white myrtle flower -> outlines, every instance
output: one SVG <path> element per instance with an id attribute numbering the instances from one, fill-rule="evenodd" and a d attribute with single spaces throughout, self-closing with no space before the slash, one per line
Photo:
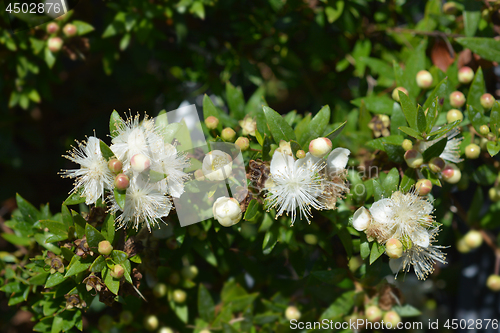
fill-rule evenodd
<path id="1" fill-rule="evenodd" d="M 220 181 L 225 179 L 231 176 L 232 172 L 232 159 L 230 155 L 220 150 L 213 150 L 205 155 L 202 164 L 202 169 L 203 173 L 208 180 L 215 181 Z"/>
<path id="2" fill-rule="evenodd" d="M 64 157 L 80 165 L 80 169 L 66 170 L 62 170 L 63 177 L 76 178 L 74 189 L 69 193 L 73 193 L 82 188 L 82 196 L 84 196 L 87 205 L 94 204 L 100 198 L 104 198 L 105 189 L 112 189 L 113 185 L 114 177 L 108 167 L 108 163 L 102 155 L 100 148 L 100 140 L 95 137 L 89 137 L 86 143 L 79 143 L 77 148 L 73 147 L 73 151 L 67 153 L 71 154 Z"/>
<path id="3" fill-rule="evenodd" d="M 182 171 L 190 165 L 187 156 L 178 152 L 175 146 L 168 143 L 166 143 L 160 151 L 162 152 L 158 154 L 153 154 L 154 158 L 151 170 L 164 174 L 166 178 L 163 179 L 157 183 L 161 192 L 166 193 L 168 192 L 172 197 L 179 198 L 184 191 L 184 181 L 189 178 L 188 174 Z M 158 149 L 153 151 L 158 152 Z"/>
<path id="4" fill-rule="evenodd" d="M 131 178 L 130 185 L 126 191 L 125 202 L 123 212 L 116 218 L 115 223 L 117 223 L 119 228 L 126 227 L 124 228 L 132 227 L 137 230 L 142 224 L 146 224 L 149 231 L 151 231 L 151 227 L 159 224 L 160 219 L 169 215 L 172 205 L 169 197 L 164 195 L 155 184 L 151 183 L 139 175 Z M 114 196 L 110 195 L 108 198 L 111 205 L 110 211 L 114 213 L 121 209 L 117 203 Z"/>
<path id="5" fill-rule="evenodd" d="M 213 205 L 213 213 L 214 217 L 221 225 L 225 227 L 229 227 L 237 223 L 241 220 L 242 216 L 242 212 L 240 204 L 237 200 L 233 198 L 223 197 L 219 197 Z"/>

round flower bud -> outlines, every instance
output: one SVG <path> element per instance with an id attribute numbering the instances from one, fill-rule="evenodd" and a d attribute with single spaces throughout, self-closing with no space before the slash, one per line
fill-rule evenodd
<path id="1" fill-rule="evenodd" d="M 224 141 L 228 142 L 232 142 L 235 140 L 236 136 L 236 132 L 231 128 L 227 127 L 228 128 L 224 128 L 221 133 L 221 137 Z"/>
<path id="2" fill-rule="evenodd" d="M 254 121 L 254 118 L 247 116 L 245 116 L 245 118 L 243 120 L 239 121 L 239 125 L 241 126 L 243 135 L 250 135 L 255 136 L 256 128 L 257 130 L 257 124 L 255 119 Z"/>
<path id="3" fill-rule="evenodd" d="M 123 164 L 120 160 L 116 159 L 111 159 L 110 161 L 109 159 L 108 166 L 109 170 L 114 173 L 117 174 L 122 171 Z"/>
<path id="4" fill-rule="evenodd" d="M 250 145 L 249 144 L 249 139 L 245 137 L 237 137 L 239 138 L 235 141 L 235 145 L 237 145 L 240 149 L 241 151 L 245 151 L 249 149 Z"/>
<path id="5" fill-rule="evenodd" d="M 135 171 L 140 173 L 150 168 L 151 162 L 149 158 L 143 154 L 139 153 L 132 156 L 131 161 L 130 159 L 131 168 Z"/>
<path id="6" fill-rule="evenodd" d="M 104 240 L 98 243 L 98 251 L 101 255 L 105 255 L 106 256 L 110 255 L 113 250 L 113 247 L 109 241 L 105 240 Z"/>
<path id="7" fill-rule="evenodd" d="M 402 87 L 398 87 L 394 89 L 392 93 L 392 97 L 395 101 L 399 102 L 400 100 L 399 95 L 399 91 L 401 91 L 407 95 L 408 95 L 408 91 L 404 88 Z"/>
<path id="8" fill-rule="evenodd" d="M 491 109 L 495 101 L 495 99 L 491 94 L 487 93 L 486 93 L 481 96 L 480 101 L 481 105 L 486 109 Z"/>
<path id="9" fill-rule="evenodd" d="M 61 38 L 57 37 L 52 37 L 47 40 L 48 45 L 48 49 L 52 52 L 55 53 L 61 50 L 63 44 L 63 40 Z"/>
<path id="10" fill-rule="evenodd" d="M 241 208 L 239 203 L 236 199 L 232 198 L 224 197 L 219 197 L 213 205 L 213 213 L 214 217 L 221 225 L 225 227 L 229 227 L 236 224 L 240 221 L 242 217 L 242 213 Z"/>
<path id="11" fill-rule="evenodd" d="M 480 232 L 476 230 L 470 230 L 464 237 L 465 242 L 469 248 L 473 249 L 477 248 L 482 245 L 483 239 L 483 238 Z"/>
<path id="12" fill-rule="evenodd" d="M 406 151 L 411 150 L 413 148 L 413 144 L 411 140 L 407 139 L 405 139 L 402 144 L 402 148 Z"/>
<path id="13" fill-rule="evenodd" d="M 392 259 L 396 259 L 401 257 L 403 252 L 403 244 L 398 239 L 392 238 L 386 242 L 386 254 Z"/>
<path id="14" fill-rule="evenodd" d="M 441 172 L 444 168 L 446 163 L 441 157 L 433 157 L 429 163 L 429 166 L 430 170 L 437 173 L 437 172 Z"/>
<path id="15" fill-rule="evenodd" d="M 175 289 L 173 293 L 173 300 L 177 303 L 184 303 L 186 299 L 187 295 L 186 292 L 180 289 Z"/>
<path id="16" fill-rule="evenodd" d="M 448 163 L 445 167 L 441 173 L 442 175 L 443 180 L 451 184 L 455 184 L 459 182 L 461 178 L 461 172 L 459 168 L 454 164 Z"/>
<path id="17" fill-rule="evenodd" d="M 310 245 L 316 245 L 318 243 L 318 239 L 316 235 L 312 234 L 305 234 L 304 237 L 305 244 L 306 243 Z"/>
<path id="18" fill-rule="evenodd" d="M 202 170 L 200 169 L 199 169 L 194 172 L 194 176 L 196 180 L 201 181 L 205 180 L 204 174 Z"/>
<path id="19" fill-rule="evenodd" d="M 457 108 L 462 107 L 465 103 L 466 100 L 464 95 L 462 92 L 458 91 L 455 91 L 451 93 L 449 97 L 451 106 Z"/>
<path id="20" fill-rule="evenodd" d="M 199 332 L 200 333 L 211 333 L 211 331 L 207 329 L 205 329 Z"/>
<path id="21" fill-rule="evenodd" d="M 448 2 L 447 2 L 443 5 L 442 9 L 444 13 L 449 15 L 453 15 L 457 14 L 458 10 L 456 3 L 452 1 Z"/>
<path id="22" fill-rule="evenodd" d="M 144 318 L 144 320 L 143 325 L 146 330 L 150 331 L 154 331 L 158 328 L 159 324 L 159 322 L 158 318 L 154 315 L 149 315 Z"/>
<path id="23" fill-rule="evenodd" d="M 160 298 L 165 296 L 167 292 L 167 285 L 163 283 L 158 283 L 154 286 L 153 291 L 153 293 L 156 298 Z"/>
<path id="24" fill-rule="evenodd" d="M 418 151 L 414 149 L 411 149 L 405 152 L 404 158 L 407 164 L 410 168 L 417 168 L 419 167 L 424 163 L 422 154 Z"/>
<path id="25" fill-rule="evenodd" d="M 56 33 L 59 29 L 59 25 L 58 24 L 54 22 L 50 22 L 46 27 L 46 29 L 47 33 L 52 34 Z"/>
<path id="26" fill-rule="evenodd" d="M 383 320 L 388 328 L 396 329 L 398 324 L 401 322 L 401 318 L 399 314 L 395 311 L 389 311 L 383 316 Z"/>
<path id="27" fill-rule="evenodd" d="M 372 217 L 369 211 L 364 207 L 361 207 L 354 213 L 352 223 L 353 223 L 353 227 L 358 231 L 363 231 L 367 229 L 370 224 L 372 220 Z"/>
<path id="28" fill-rule="evenodd" d="M 458 72 L 458 81 L 463 84 L 467 84 L 471 82 L 473 80 L 474 76 L 474 72 L 470 67 L 466 66 L 463 66 Z"/>
<path id="29" fill-rule="evenodd" d="M 446 117 L 448 123 L 451 123 L 458 120 L 462 121 L 463 119 L 463 114 L 460 110 L 454 109 L 452 109 L 448 111 Z"/>
<path id="30" fill-rule="evenodd" d="M 174 331 L 169 327 L 163 327 L 159 329 L 158 332 L 159 333 L 174 333 Z"/>
<path id="31" fill-rule="evenodd" d="M 217 128 L 219 123 L 219 119 L 214 116 L 210 116 L 205 119 L 205 125 L 206 125 L 208 129 L 212 130 Z"/>
<path id="32" fill-rule="evenodd" d="M 495 138 L 495 134 L 490 132 L 490 133 L 487 134 L 487 140 L 491 141 L 495 141 L 496 137 Z M 499 140 L 500 142 L 500 137 Z"/>
<path id="33" fill-rule="evenodd" d="M 299 320 L 301 316 L 301 312 L 299 311 L 297 307 L 293 306 L 288 306 L 285 311 L 285 317 L 290 321 L 296 319 L 294 320 Z"/>
<path id="34" fill-rule="evenodd" d="M 218 181 L 223 180 L 231 176 L 232 170 L 232 159 L 230 155 L 222 151 L 218 150 L 214 150 L 208 153 L 207 153 L 203 160 L 202 166 L 202 170 L 205 176 L 209 180 L 214 181 Z"/>
<path id="35" fill-rule="evenodd" d="M 128 325 L 128 324 L 132 323 L 134 318 L 132 312 L 127 310 L 120 312 L 120 323 Z"/>
<path id="36" fill-rule="evenodd" d="M 416 78 L 417 85 L 421 88 L 425 89 L 429 88 L 432 84 L 433 82 L 433 78 L 430 72 L 429 72 L 425 70 L 422 70 L 417 73 Z"/>
<path id="37" fill-rule="evenodd" d="M 500 291 L 500 276 L 498 275 L 493 274 L 488 277 L 486 284 L 489 289 L 495 292 L 496 292 Z"/>
<path id="38" fill-rule="evenodd" d="M 128 176 L 122 173 L 119 173 L 115 178 L 114 184 L 117 189 L 120 190 L 124 190 L 128 188 L 130 184 L 130 180 Z"/>
<path id="39" fill-rule="evenodd" d="M 491 201 L 496 202 L 500 201 L 500 188 L 496 187 L 491 187 L 493 188 L 490 188 L 488 193 Z"/>
<path id="40" fill-rule="evenodd" d="M 456 246 L 457 250 L 461 253 L 467 253 L 471 251 L 471 249 L 467 244 L 464 238 L 462 238 L 457 241 Z"/>
<path id="41" fill-rule="evenodd" d="M 365 309 L 365 315 L 367 320 L 371 322 L 379 322 L 382 318 L 382 312 L 380 308 L 378 306 L 372 305 Z"/>
<path id="42" fill-rule="evenodd" d="M 466 146 L 465 151 L 465 156 L 469 159 L 476 159 L 479 157 L 481 150 L 481 148 L 476 144 L 470 144 Z"/>
<path id="43" fill-rule="evenodd" d="M 77 27 L 73 24 L 66 24 L 63 28 L 63 34 L 64 32 L 65 36 L 70 37 L 75 36 L 77 33 Z"/>
<path id="44" fill-rule="evenodd" d="M 115 265 L 113 269 L 113 271 L 111 271 L 110 275 L 115 278 L 120 279 L 123 277 L 125 271 L 123 267 L 120 265 Z"/>
<path id="45" fill-rule="evenodd" d="M 306 156 L 306 154 L 304 150 L 298 150 L 296 153 L 296 157 L 299 159 L 305 158 Z"/>
<path id="46" fill-rule="evenodd" d="M 190 280 L 194 279 L 198 274 L 198 269 L 196 266 L 192 265 L 188 266 L 184 266 L 181 272 L 182 275 L 185 279 Z"/>
<path id="47" fill-rule="evenodd" d="M 309 152 L 315 157 L 321 158 L 325 156 L 331 152 L 332 148 L 332 143 L 330 139 L 324 137 L 320 137 L 311 141 L 309 145 Z"/>
<path id="48" fill-rule="evenodd" d="M 430 180 L 426 179 L 421 179 L 417 181 L 416 186 L 417 191 L 420 196 L 424 196 L 430 193 L 432 189 L 432 185 L 433 186 Z"/>
<path id="49" fill-rule="evenodd" d="M 490 129 L 488 125 L 481 125 L 479 131 L 480 129 L 480 134 L 485 135 L 487 135 L 490 131 Z"/>

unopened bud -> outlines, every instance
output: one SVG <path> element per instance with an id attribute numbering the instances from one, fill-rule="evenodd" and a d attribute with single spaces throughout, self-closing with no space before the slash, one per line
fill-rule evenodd
<path id="1" fill-rule="evenodd" d="M 130 180 L 128 176 L 122 173 L 119 173 L 115 178 L 114 183 L 115 187 L 119 190 L 124 190 L 128 188 L 130 184 Z"/>
<path id="2" fill-rule="evenodd" d="M 120 160 L 116 159 L 110 159 L 108 163 L 108 167 L 110 171 L 116 174 L 122 171 L 123 164 Z"/>
<path id="3" fill-rule="evenodd" d="M 406 151 L 411 150 L 413 148 L 413 144 L 411 140 L 407 139 L 405 139 L 402 144 L 402 148 Z"/>
<path id="4" fill-rule="evenodd" d="M 236 224 L 241 220 L 242 216 L 242 211 L 239 203 L 236 199 L 232 198 L 224 197 L 219 197 L 213 205 L 213 216 L 221 225 L 225 227 L 229 227 Z"/>
<path id="5" fill-rule="evenodd" d="M 430 170 L 436 173 L 441 172 L 444 168 L 446 163 L 445 162 L 441 157 L 433 157 L 429 163 L 429 166 Z"/>
<path id="6" fill-rule="evenodd" d="M 489 289 L 495 292 L 496 292 L 500 291 L 500 276 L 495 274 L 493 274 L 488 277 L 486 284 Z"/>
<path id="7" fill-rule="evenodd" d="M 464 95 L 462 92 L 458 91 L 455 91 L 451 93 L 449 97 L 451 106 L 457 108 L 462 107 L 465 103 L 466 100 Z"/>
<path id="8" fill-rule="evenodd" d="M 156 298 L 160 298 L 165 296 L 167 292 L 167 285 L 163 283 L 158 283 L 154 286 L 153 291 L 153 293 Z"/>
<path id="9" fill-rule="evenodd" d="M 298 150 L 296 153 L 296 157 L 299 159 L 305 158 L 306 154 L 304 150 Z"/>
<path id="10" fill-rule="evenodd" d="M 111 271 L 110 275 L 115 278 L 120 279 L 123 277 L 125 271 L 123 267 L 120 265 L 115 265 L 113 269 L 113 271 Z"/>
<path id="11" fill-rule="evenodd" d="M 382 312 L 380 308 L 376 306 L 373 305 L 366 308 L 365 313 L 366 318 L 371 322 L 379 322 L 382 318 Z"/>
<path id="12" fill-rule="evenodd" d="M 352 223 L 353 223 L 353 227 L 358 231 L 363 231 L 367 229 L 370 224 L 372 220 L 372 217 L 369 211 L 364 207 L 361 207 L 354 213 Z"/>
<path id="13" fill-rule="evenodd" d="M 52 34 L 56 33 L 59 29 L 59 25 L 58 24 L 54 22 L 50 22 L 47 26 L 46 29 L 47 33 Z"/>
<path id="14" fill-rule="evenodd" d="M 474 76 L 474 72 L 470 67 L 464 66 L 458 71 L 458 81 L 463 84 L 467 84 L 471 82 L 473 80 Z"/>
<path id="15" fill-rule="evenodd" d="M 403 252 L 403 244 L 398 239 L 392 238 L 386 242 L 386 254 L 392 259 L 396 259 L 401 257 Z"/>
<path id="16" fill-rule="evenodd" d="M 159 326 L 159 322 L 158 318 L 154 315 L 149 315 L 145 317 L 143 324 L 144 328 L 149 331 L 155 331 L 158 327 Z"/>
<path id="17" fill-rule="evenodd" d="M 186 292 L 180 289 L 175 289 L 173 293 L 173 300 L 177 303 L 184 303 L 186 299 L 187 295 Z"/>
<path id="18" fill-rule="evenodd" d="M 250 145 L 249 144 L 249 139 L 245 137 L 240 137 L 236 140 L 235 145 L 237 145 L 240 149 L 241 151 L 245 151 L 249 149 Z"/>
<path id="19" fill-rule="evenodd" d="M 417 85 L 421 88 L 425 89 L 429 88 L 432 84 L 433 82 L 433 78 L 430 72 L 429 72 L 425 70 L 422 70 L 417 73 L 416 78 Z"/>
<path id="20" fill-rule="evenodd" d="M 487 93 L 486 93 L 481 96 L 480 101 L 481 105 L 486 109 L 491 109 L 495 101 L 495 99 L 491 94 Z"/>
<path id="21" fill-rule="evenodd" d="M 494 202 L 496 202 L 500 201 L 500 188 L 496 187 L 491 187 L 488 192 L 490 200 Z"/>
<path id="22" fill-rule="evenodd" d="M 196 266 L 192 265 L 188 266 L 184 266 L 181 272 L 182 275 L 185 279 L 190 280 L 194 279 L 198 274 L 198 269 Z"/>
<path id="23" fill-rule="evenodd" d="M 469 248 L 473 249 L 477 248 L 482 245 L 483 239 L 483 238 L 480 232 L 476 230 L 470 230 L 464 237 L 465 242 Z"/>
<path id="24" fill-rule="evenodd" d="M 210 116 L 205 119 L 205 125 L 206 125 L 208 129 L 212 130 L 217 128 L 219 123 L 219 119 L 214 116 Z"/>
<path id="25" fill-rule="evenodd" d="M 309 152 L 315 157 L 321 158 L 325 156 L 332 151 L 332 144 L 331 140 L 325 137 L 321 137 L 311 141 L 309 145 Z"/>
<path id="26" fill-rule="evenodd" d="M 387 324 L 385 325 L 388 326 L 392 326 L 389 328 L 396 329 L 397 329 L 398 324 L 401 322 L 401 318 L 399 314 L 395 311 L 388 311 L 383 317 L 383 322 Z M 391 325 L 386 325 L 389 324 L 390 323 Z"/>
<path id="27" fill-rule="evenodd" d="M 399 102 L 400 100 L 399 95 L 399 91 L 401 91 L 407 95 L 408 95 L 408 91 L 403 87 L 398 87 L 394 89 L 392 93 L 392 97 L 395 101 Z"/>
<path id="28" fill-rule="evenodd" d="M 449 15 L 453 15 L 457 14 L 458 10 L 456 3 L 452 1 L 445 3 L 442 8 L 444 13 Z"/>
<path id="29" fill-rule="evenodd" d="M 236 136 L 236 132 L 231 128 L 227 127 L 228 128 L 224 128 L 221 133 L 221 137 L 224 141 L 228 142 L 232 142 L 235 140 Z"/>
<path id="30" fill-rule="evenodd" d="M 459 182 L 461 178 L 461 173 L 460 169 L 454 164 L 450 163 L 448 164 L 446 164 L 446 165 L 441 173 L 444 180 L 449 183 L 451 184 L 455 184 Z"/>
<path id="31" fill-rule="evenodd" d="M 105 255 L 106 256 L 110 255 L 113 250 L 113 247 L 109 241 L 105 240 L 98 243 L 98 251 L 101 255 Z"/>
<path id="32" fill-rule="evenodd" d="M 196 180 L 201 181 L 205 180 L 205 179 L 204 175 L 203 170 L 199 169 L 195 171 L 194 174 Z"/>
<path id="33" fill-rule="evenodd" d="M 411 149 L 405 152 L 404 158 L 407 164 L 410 168 L 416 168 L 420 167 L 423 163 L 423 158 L 422 154 L 418 151 L 414 149 Z"/>
<path id="34" fill-rule="evenodd" d="M 285 317 L 290 321 L 296 319 L 294 320 L 299 320 L 301 316 L 301 312 L 299 311 L 297 307 L 293 306 L 288 306 L 285 311 Z"/>
<path id="35" fill-rule="evenodd" d="M 481 150 L 481 148 L 476 144 L 470 144 L 466 146 L 465 151 L 465 156 L 469 159 L 476 159 L 479 157 Z"/>
<path id="36" fill-rule="evenodd" d="M 63 40 L 61 38 L 57 37 L 52 37 L 47 40 L 48 45 L 48 49 L 52 52 L 55 53 L 61 50 L 63 44 Z"/>
<path id="37" fill-rule="evenodd" d="M 490 129 L 488 125 L 482 125 L 479 130 L 481 135 L 487 135 L 490 131 Z"/>
<path id="38" fill-rule="evenodd" d="M 420 179 L 416 184 L 416 186 L 415 186 L 420 196 L 424 196 L 430 193 L 432 189 L 433 186 L 431 181 L 427 179 Z"/>
<path id="39" fill-rule="evenodd" d="M 448 123 L 451 123 L 458 120 L 462 121 L 464 117 L 463 118 L 463 114 L 460 110 L 454 109 L 452 109 L 448 111 L 446 117 Z"/>
<path id="40" fill-rule="evenodd" d="M 169 327 L 161 327 L 158 331 L 158 333 L 174 333 L 174 331 Z"/>
<path id="41" fill-rule="evenodd" d="M 133 170 L 140 173 L 148 169 L 149 169 L 151 163 L 149 158 L 143 154 L 139 153 L 140 154 L 136 154 L 131 158 L 130 163 Z"/>
<path id="42" fill-rule="evenodd" d="M 461 253 L 467 253 L 471 251 L 471 249 L 467 244 L 465 241 L 466 240 L 462 237 L 457 241 L 456 246 L 457 250 Z"/>
<path id="43" fill-rule="evenodd" d="M 63 32 L 67 37 L 71 37 L 76 35 L 77 33 L 77 27 L 73 24 L 66 24 L 63 28 Z"/>

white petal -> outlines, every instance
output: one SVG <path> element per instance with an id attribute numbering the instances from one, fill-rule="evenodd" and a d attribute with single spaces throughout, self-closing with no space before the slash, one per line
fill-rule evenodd
<path id="1" fill-rule="evenodd" d="M 350 154 L 350 150 L 343 148 L 335 148 L 329 155 L 327 159 L 327 170 L 328 174 L 334 173 L 341 170 L 345 168 L 348 162 L 348 157 Z"/>
<path id="2" fill-rule="evenodd" d="M 362 231 L 366 230 L 371 222 L 372 219 L 368 210 L 364 207 L 361 207 L 354 213 L 353 218 L 353 226 L 356 230 L 361 231 Z"/>
<path id="3" fill-rule="evenodd" d="M 290 156 L 286 154 L 278 152 L 275 151 L 272 158 L 270 166 L 270 171 L 272 175 L 276 175 L 283 174 L 289 172 L 290 172 L 290 168 L 292 167 L 294 162 L 293 157 Z"/>
<path id="4" fill-rule="evenodd" d="M 305 167 L 310 167 L 314 166 L 317 162 L 322 160 L 322 158 L 315 157 L 310 153 L 308 152 L 304 158 L 296 160 L 294 164 L 298 167 L 307 166 Z"/>
<path id="5" fill-rule="evenodd" d="M 391 206 L 392 200 L 387 198 L 386 199 L 382 199 L 374 203 L 369 210 L 372 215 L 373 218 L 379 223 L 388 223 L 390 220 L 392 216 L 392 208 Z"/>
<path id="6" fill-rule="evenodd" d="M 430 243 L 430 239 L 429 234 L 426 229 L 420 229 L 422 230 L 418 230 L 414 231 L 410 237 L 413 243 L 414 243 L 419 246 L 426 248 L 428 247 Z"/>

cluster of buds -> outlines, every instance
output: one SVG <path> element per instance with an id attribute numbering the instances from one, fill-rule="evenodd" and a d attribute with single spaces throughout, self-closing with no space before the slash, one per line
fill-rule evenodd
<path id="1" fill-rule="evenodd" d="M 47 40 L 47 47 L 52 53 L 56 53 L 60 51 L 64 43 L 63 39 L 55 35 L 60 31 L 60 27 L 58 23 L 54 22 L 49 22 L 46 27 L 46 32 L 51 36 Z M 64 36 L 68 38 L 75 36 L 78 32 L 77 27 L 73 24 L 69 23 L 63 26 L 62 32 Z"/>

